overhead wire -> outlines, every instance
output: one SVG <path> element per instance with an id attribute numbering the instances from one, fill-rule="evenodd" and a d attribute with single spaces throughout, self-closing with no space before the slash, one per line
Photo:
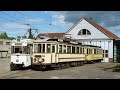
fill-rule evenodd
<path id="1" fill-rule="evenodd" d="M 16 20 L 20 22 L 24 25 L 25 25 L 25 22 L 22 21 L 6 13 L 2 11 L 1 10 L 2 13 L 10 17 L 15 19 Z"/>
<path id="2" fill-rule="evenodd" d="M 20 21 L 16 23 L 18 23 L 29 26 L 29 27 L 34 28 L 35 28 L 35 27 L 31 25 L 25 24 L 26 23 L 22 21 L 6 13 L 2 11 L 2 13 L 10 17 L 16 19 L 14 20 Z M 12 20 L 7 19 L 5 20 L 8 20 L 10 21 L 17 22 Z M 3 18 L 1 19 L 5 19 L 5 18 Z M 24 15 L 23 13 L 22 15 Z M 28 30 L 27 29 L 27 31 L 28 31 Z"/>

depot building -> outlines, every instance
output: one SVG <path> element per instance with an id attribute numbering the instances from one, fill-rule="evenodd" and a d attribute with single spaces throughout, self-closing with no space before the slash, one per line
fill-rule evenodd
<path id="1" fill-rule="evenodd" d="M 67 32 L 63 33 L 43 33 L 38 35 L 37 38 L 37 39 L 43 37 L 58 37 L 60 38 L 65 37 L 75 39 L 79 41 L 84 45 L 84 44 L 86 45 L 90 45 L 101 46 L 102 50 L 103 48 L 103 53 L 104 59 L 103 57 L 103 62 L 120 62 L 120 38 L 114 34 L 103 27 L 99 25 L 90 19 L 86 17 L 82 17 L 79 21 L 74 24 Z"/>

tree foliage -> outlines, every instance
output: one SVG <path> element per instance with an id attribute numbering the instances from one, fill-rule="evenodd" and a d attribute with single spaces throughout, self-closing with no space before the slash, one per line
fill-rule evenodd
<path id="1" fill-rule="evenodd" d="M 7 33 L 5 32 L 4 32 L 0 34 L 0 39 L 8 39 L 12 40 L 16 38 L 12 37 L 8 37 Z"/>

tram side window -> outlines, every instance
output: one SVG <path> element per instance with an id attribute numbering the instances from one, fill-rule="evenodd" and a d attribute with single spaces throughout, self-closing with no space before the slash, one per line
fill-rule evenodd
<path id="1" fill-rule="evenodd" d="M 99 54 L 99 49 L 97 49 L 97 54 Z"/>
<path id="2" fill-rule="evenodd" d="M 96 49 L 94 49 L 94 54 L 96 54 Z"/>
<path id="3" fill-rule="evenodd" d="M 52 46 L 52 53 L 55 53 L 55 46 Z"/>
<path id="4" fill-rule="evenodd" d="M 38 44 L 38 52 L 41 52 L 41 44 Z"/>
<path id="5" fill-rule="evenodd" d="M 100 54 L 102 54 L 102 50 L 100 48 Z"/>
<path id="6" fill-rule="evenodd" d="M 100 54 L 100 49 L 98 49 L 98 54 Z"/>
<path id="7" fill-rule="evenodd" d="M 50 53 L 51 51 L 51 44 L 47 44 L 47 53 Z"/>
<path id="8" fill-rule="evenodd" d="M 45 44 L 43 44 L 43 53 L 45 53 Z"/>
<path id="9" fill-rule="evenodd" d="M 41 53 L 45 53 L 45 44 L 38 44 L 38 52 Z"/>
<path id="10" fill-rule="evenodd" d="M 89 54 L 89 49 L 87 49 L 87 54 Z"/>
<path id="11" fill-rule="evenodd" d="M 76 47 L 76 53 L 79 53 L 79 47 Z"/>
<path id="12" fill-rule="evenodd" d="M 98 54 L 98 50 L 96 48 L 96 54 Z"/>
<path id="13" fill-rule="evenodd" d="M 59 45 L 59 53 L 62 53 L 62 45 Z"/>
<path id="14" fill-rule="evenodd" d="M 67 53 L 71 53 L 71 46 L 67 46 Z"/>
<path id="15" fill-rule="evenodd" d="M 63 45 L 63 53 L 66 53 L 66 45 Z"/>
<path id="16" fill-rule="evenodd" d="M 75 53 L 75 48 L 76 47 L 72 46 L 72 53 Z"/>
<path id="17" fill-rule="evenodd" d="M 38 44 L 34 44 L 34 52 L 37 53 L 38 53 Z"/>
<path id="18" fill-rule="evenodd" d="M 89 54 L 91 54 L 91 49 L 89 49 Z"/>
<path id="19" fill-rule="evenodd" d="M 81 53 L 85 54 L 85 48 L 83 48 L 83 52 Z"/>
<path id="20" fill-rule="evenodd" d="M 80 54 L 82 54 L 82 47 L 80 47 Z"/>
<path id="21" fill-rule="evenodd" d="M 91 52 L 92 55 L 92 48 L 90 52 Z"/>
<path id="22" fill-rule="evenodd" d="M 100 54 L 100 49 L 98 49 L 98 54 Z"/>

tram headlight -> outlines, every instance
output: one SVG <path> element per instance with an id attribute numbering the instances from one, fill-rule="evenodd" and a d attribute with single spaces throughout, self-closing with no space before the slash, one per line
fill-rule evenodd
<path id="1" fill-rule="evenodd" d="M 17 62 L 20 60 L 16 59 L 16 63 Z"/>

